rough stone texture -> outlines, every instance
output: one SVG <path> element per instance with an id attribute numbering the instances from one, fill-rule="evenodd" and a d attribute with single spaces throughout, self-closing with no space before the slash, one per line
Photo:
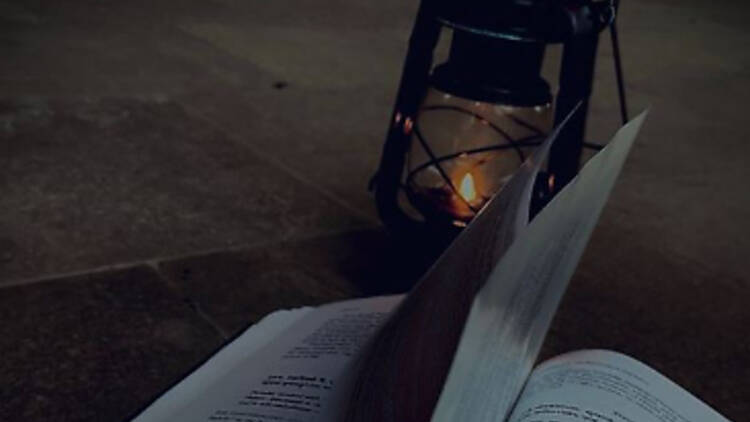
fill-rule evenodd
<path id="1" fill-rule="evenodd" d="M 103 99 L 83 101 L 55 101 L 25 98 L 19 101 L 0 103 L 0 112 L 5 129 L 0 134 L 4 146 L 0 234 L 3 257 L 0 261 L 0 282 L 67 271 L 77 271 L 103 266 L 226 248 L 266 241 L 273 241 L 363 225 L 362 220 L 349 215 L 339 206 L 235 143 L 203 121 L 192 119 L 178 105 L 171 102 L 124 99 Z"/>
<path id="2" fill-rule="evenodd" d="M 702 263 L 708 268 L 730 274 L 749 283 L 750 263 L 745 257 L 750 249 L 750 229 L 745 221 L 750 211 L 750 196 L 745 182 L 750 176 L 750 170 L 745 159 L 750 152 L 750 145 L 746 141 L 750 133 L 742 104 L 750 91 L 750 52 L 746 47 L 748 34 L 739 17 L 750 17 L 750 4 L 738 1 L 723 1 L 712 3 L 696 0 L 681 2 L 665 1 L 623 1 L 620 29 L 629 93 L 633 111 L 649 106 L 651 112 L 600 225 L 613 228 L 627 237 L 652 246 L 659 251 Z M 615 84 L 607 38 L 602 43 L 590 129 L 592 136 L 612 131 L 616 124 Z M 640 258 L 649 262 L 659 258 L 643 253 Z"/>
<path id="3" fill-rule="evenodd" d="M 186 258 L 163 262 L 159 270 L 177 286 L 183 297 L 207 315 L 228 335 L 258 320 L 266 314 L 278 309 L 315 305 L 362 295 L 385 294 L 402 291 L 415 282 L 424 269 L 427 258 L 416 251 L 402 248 L 382 231 L 371 230 L 269 245 L 238 251 Z"/>
<path id="4" fill-rule="evenodd" d="M 0 381 L 0 420 L 75 421 L 118 421 L 138 409 L 148 400 L 174 381 L 221 344 L 221 336 L 165 285 L 153 269 L 146 267 L 137 267 L 122 271 L 94 274 L 4 289 L 0 295 Z"/>

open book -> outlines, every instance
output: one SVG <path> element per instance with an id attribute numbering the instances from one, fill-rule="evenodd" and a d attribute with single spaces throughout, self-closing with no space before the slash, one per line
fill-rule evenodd
<path id="1" fill-rule="evenodd" d="M 132 419 L 137 422 L 166 421 L 197 422 L 220 421 L 245 422 L 371 421 L 388 422 L 454 421 L 565 422 L 718 422 L 726 419 L 675 384 L 640 362 L 612 351 L 584 350 L 558 356 L 532 368 L 540 347 L 561 298 L 645 116 L 641 115 L 626 125 L 532 221 L 528 219 L 533 183 L 557 133 L 553 133 L 469 226 L 408 295 L 356 299 L 318 307 L 274 312 L 241 334 L 193 372 L 162 395 Z"/>

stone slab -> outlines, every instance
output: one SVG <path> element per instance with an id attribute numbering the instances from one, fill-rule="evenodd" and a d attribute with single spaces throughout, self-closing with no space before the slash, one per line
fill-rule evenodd
<path id="1" fill-rule="evenodd" d="M 221 344 L 222 337 L 170 289 L 151 267 L 135 267 L 127 270 L 89 275 L 0 289 L 0 379 L 0 420 L 49 421 L 114 421 L 122 420 L 167 386 L 179 378 Z"/>
<path id="2" fill-rule="evenodd" d="M 363 219 L 353 216 L 312 188 L 229 139 L 226 134 L 187 114 L 178 104 L 165 100 L 110 99 L 60 100 L 29 97 L 0 103 L 0 140 L 3 144 L 0 183 L 3 199 L 0 203 L 0 283 L 116 264 L 175 256 L 317 234 L 366 225 Z"/>

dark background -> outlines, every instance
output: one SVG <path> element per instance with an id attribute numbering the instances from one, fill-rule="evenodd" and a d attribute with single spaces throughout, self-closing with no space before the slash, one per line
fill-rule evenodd
<path id="1" fill-rule="evenodd" d="M 273 310 L 398 289 L 419 275 L 420 251 L 400 249 L 381 229 L 366 185 L 377 164 L 416 6 L 416 1 L 315 0 L 111 1 L 0 1 L 0 420 L 106 421 L 122 419 L 220 345 L 224 339 Z M 623 0 L 619 25 L 631 112 L 651 106 L 650 115 L 559 312 L 543 352 L 545 356 L 582 347 L 614 348 L 651 364 L 737 422 L 750 414 L 750 261 L 750 180 L 747 104 L 750 93 L 749 5 L 745 1 Z M 606 139 L 618 127 L 618 115 L 609 37 L 602 37 L 589 132 L 593 140 Z M 544 71 L 553 83 L 560 51 L 552 48 Z"/>

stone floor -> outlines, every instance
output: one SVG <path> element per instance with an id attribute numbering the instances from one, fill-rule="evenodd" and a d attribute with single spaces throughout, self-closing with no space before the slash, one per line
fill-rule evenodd
<path id="1" fill-rule="evenodd" d="M 417 2 L 348 0 L 244 1 L 45 1 L 0 0 L 0 320 L 0 420 L 120 421 L 202 359 L 235 332 L 274 309 L 320 303 L 353 296 L 397 291 L 417 278 L 426 261 L 420 253 L 400 247 L 380 227 L 366 186 L 378 159 Z M 545 356 L 580 347 L 604 347 L 624 351 L 656 367 L 737 422 L 750 415 L 750 260 L 750 201 L 746 99 L 750 94 L 750 33 L 746 30 L 750 5 L 740 0 L 624 0 L 619 25 L 632 111 L 651 106 L 651 114 L 569 290 L 545 346 Z M 618 118 L 609 37 L 603 36 L 589 131 L 592 139 L 604 139 L 616 129 Z M 551 49 L 544 73 L 553 81 L 560 49 Z"/>

